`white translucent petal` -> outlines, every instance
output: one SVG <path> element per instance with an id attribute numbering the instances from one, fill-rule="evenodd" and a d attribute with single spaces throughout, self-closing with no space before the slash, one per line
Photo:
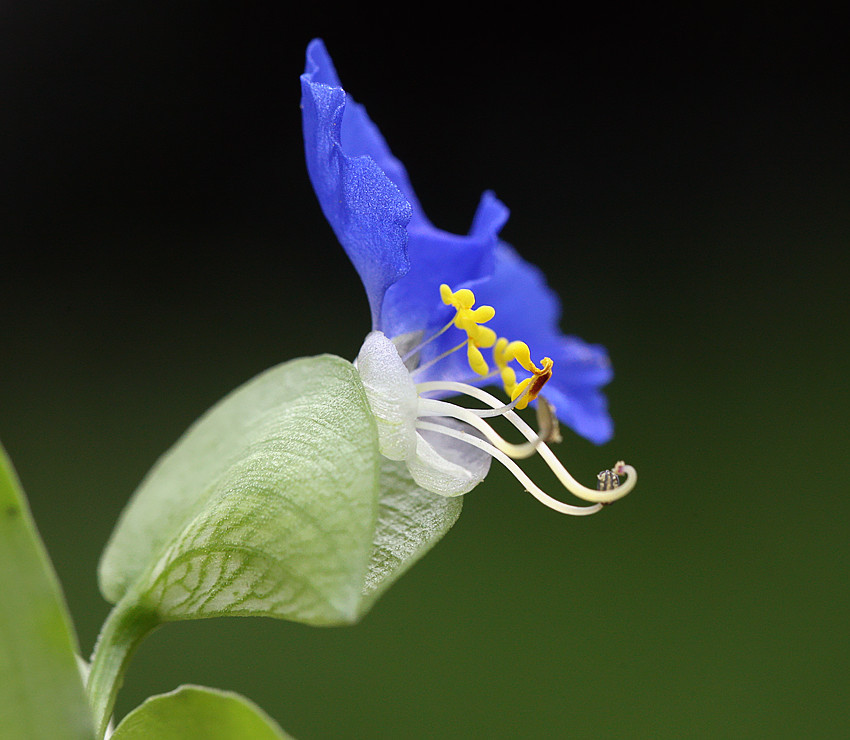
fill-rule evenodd
<path id="1" fill-rule="evenodd" d="M 415 386 L 394 344 L 381 332 L 375 331 L 367 336 L 355 362 L 365 389 L 368 401 L 377 423 L 380 453 L 391 460 L 406 460 L 414 456 L 417 446 L 417 435 L 415 427 L 418 400 Z"/>
<path id="2" fill-rule="evenodd" d="M 471 445 L 445 435 L 421 429 L 417 435 L 415 455 L 408 459 L 407 465 L 414 480 L 422 488 L 444 496 L 455 496 L 467 493 L 482 481 L 489 471 L 491 456 Z M 467 425 L 452 419 L 439 419 L 439 423 L 474 434 L 475 432 Z M 430 422 L 438 419 L 429 417 Z"/>

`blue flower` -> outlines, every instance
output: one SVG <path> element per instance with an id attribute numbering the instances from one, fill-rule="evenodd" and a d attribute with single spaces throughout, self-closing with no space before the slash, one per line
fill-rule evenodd
<path id="1" fill-rule="evenodd" d="M 358 361 L 363 369 L 380 354 L 376 367 L 392 377 L 415 376 L 415 393 L 443 397 L 459 389 L 446 384 L 478 388 L 500 378 L 514 398 L 504 414 L 531 401 L 550 375 L 542 417 L 552 409 L 560 420 L 596 444 L 609 441 L 613 427 L 601 389 L 613 376 L 605 349 L 559 332 L 560 303 L 539 269 L 524 260 L 498 236 L 508 217 L 508 209 L 490 192 L 484 192 L 467 235 L 455 235 L 436 228 L 426 217 L 405 170 L 363 108 L 344 91 L 322 41 L 310 42 L 302 85 L 302 109 L 306 159 L 310 178 L 324 213 L 361 278 L 369 300 L 373 331 Z M 480 349 L 491 349 L 497 369 L 492 372 Z M 406 385 L 387 392 L 393 397 L 409 399 Z M 392 340 L 394 360 L 383 356 L 385 339 Z M 545 372 L 530 357 L 545 357 Z M 540 447 L 540 438 L 527 436 L 532 446 Z M 411 460 L 408 448 L 396 458 Z M 513 359 L 521 364 L 516 368 L 505 367 Z M 360 369 L 369 391 L 367 371 Z M 473 310 L 475 300 L 486 305 Z M 453 352 L 465 344 L 468 352 Z M 398 444 L 411 446 L 411 437 Z"/>
<path id="2" fill-rule="evenodd" d="M 499 335 L 523 339 L 535 355 L 552 357 L 556 370 L 546 392 L 561 421 L 593 442 L 608 442 L 614 429 L 601 388 L 611 380 L 612 372 L 605 348 L 562 334 L 558 328 L 560 304 L 556 294 L 549 289 L 541 272 L 499 239 L 499 232 L 508 217 L 508 209 L 490 192 L 484 192 L 469 233 L 462 237 L 433 227 L 418 201 L 403 165 L 393 154 L 364 109 L 343 90 L 331 60 L 321 40 L 315 40 L 308 46 L 306 70 L 301 79 L 305 146 L 309 174 L 322 209 L 362 279 L 368 295 L 374 329 L 392 337 L 416 331 L 430 332 L 446 323 L 447 309 L 439 299 L 439 286 L 444 283 L 456 288 L 473 287 L 479 300 L 497 307 L 491 326 Z M 465 370 L 460 356 L 435 369 L 428 379 L 459 376 Z M 449 348 L 452 338 L 443 336 L 422 356 L 423 363 Z"/>

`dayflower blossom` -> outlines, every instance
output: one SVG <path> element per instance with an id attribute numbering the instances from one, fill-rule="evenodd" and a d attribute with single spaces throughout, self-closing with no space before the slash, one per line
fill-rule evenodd
<path id="1" fill-rule="evenodd" d="M 323 42 L 315 40 L 308 46 L 306 68 L 301 78 L 305 154 L 310 178 L 324 213 L 364 283 L 373 324 L 356 361 L 378 427 L 381 452 L 390 459 L 405 461 L 413 479 L 424 488 L 445 495 L 465 494 L 485 477 L 492 457 L 503 463 L 535 497 L 564 513 L 588 514 L 626 494 L 636 483 L 635 469 L 621 462 L 599 476 L 598 491 L 577 484 L 545 443 L 558 438 L 556 418 L 598 444 L 611 439 L 612 426 L 602 388 L 613 375 L 605 349 L 559 332 L 560 302 L 538 270 L 498 237 L 509 211 L 491 192 L 484 192 L 467 236 L 456 235 L 438 229 L 428 221 L 400 161 L 395 158 L 365 110 L 344 91 Z M 531 482 L 514 460 L 539 453 L 568 490 L 595 505 L 578 507 L 556 501 Z M 484 419 L 503 416 L 528 440 L 520 445 L 505 442 Z M 462 408 L 443 400 L 454 393 L 474 397 L 488 408 L 474 410 Z M 530 402 L 536 404 L 540 432 L 536 432 L 514 412 Z M 486 385 L 502 385 L 509 401 L 502 401 L 481 388 Z M 629 475 L 620 487 L 618 475 Z"/>

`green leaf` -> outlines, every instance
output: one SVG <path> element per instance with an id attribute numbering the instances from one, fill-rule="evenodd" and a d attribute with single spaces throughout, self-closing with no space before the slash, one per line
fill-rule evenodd
<path id="1" fill-rule="evenodd" d="M 172 692 L 149 698 L 124 718 L 112 736 L 112 740 L 286 740 L 291 737 L 283 732 L 275 722 L 252 702 L 236 693 L 198 686 L 182 686 Z"/>
<path id="2" fill-rule="evenodd" d="M 375 425 L 359 376 L 352 364 L 334 356 L 294 360 L 266 371 L 230 394 L 200 418 L 154 466 L 122 515 L 100 564 L 100 584 L 105 597 L 116 602 L 132 588 L 131 598 L 153 608 L 162 620 L 238 615 L 274 616 L 316 625 L 349 623 L 357 619 L 363 582 L 370 562 L 378 505 L 379 456 Z"/>
<path id="3" fill-rule="evenodd" d="M 463 496 L 446 497 L 423 490 L 413 481 L 404 463 L 383 458 L 381 469 L 379 512 L 370 567 L 364 584 L 363 599 L 359 609 L 364 613 L 389 586 L 440 540 L 459 518 Z"/>
<path id="4" fill-rule="evenodd" d="M 4 449 L 0 445 L 0 735 L 17 740 L 52 738 L 73 740 L 94 738 L 93 725 L 77 661 L 77 644 L 58 581 L 35 527 L 20 484 Z"/>

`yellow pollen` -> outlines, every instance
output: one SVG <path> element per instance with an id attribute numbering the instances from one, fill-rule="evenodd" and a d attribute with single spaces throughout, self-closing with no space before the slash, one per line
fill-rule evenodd
<path id="1" fill-rule="evenodd" d="M 485 376 L 489 374 L 489 368 L 479 348 L 488 348 L 494 345 L 497 337 L 492 329 L 479 325 L 490 321 L 495 315 L 495 309 L 490 306 L 483 306 L 473 309 L 475 302 L 474 293 L 468 289 L 463 289 L 453 292 L 448 285 L 442 284 L 439 289 L 443 303 L 456 309 L 456 314 L 452 321 L 455 326 L 467 334 L 467 355 L 470 367 L 478 375 Z"/>
<path id="2" fill-rule="evenodd" d="M 486 305 L 473 308 L 476 300 L 473 291 L 464 288 L 453 292 L 447 284 L 442 284 L 439 290 L 444 305 L 452 306 L 457 312 L 447 327 L 453 325 L 467 334 L 467 357 L 470 368 L 477 374 L 483 377 L 489 376 L 489 367 L 480 349 L 493 347 L 493 358 L 499 372 L 506 394 L 514 401 L 519 398 L 515 408 L 524 409 L 530 401 L 535 399 L 551 376 L 553 363 L 549 357 L 542 359 L 540 368 L 532 361 L 528 346 L 522 341 L 509 341 L 505 338 L 498 338 L 494 330 L 482 325 L 495 317 L 495 308 Z M 517 384 L 515 371 L 509 364 L 514 359 L 533 376 Z"/>

